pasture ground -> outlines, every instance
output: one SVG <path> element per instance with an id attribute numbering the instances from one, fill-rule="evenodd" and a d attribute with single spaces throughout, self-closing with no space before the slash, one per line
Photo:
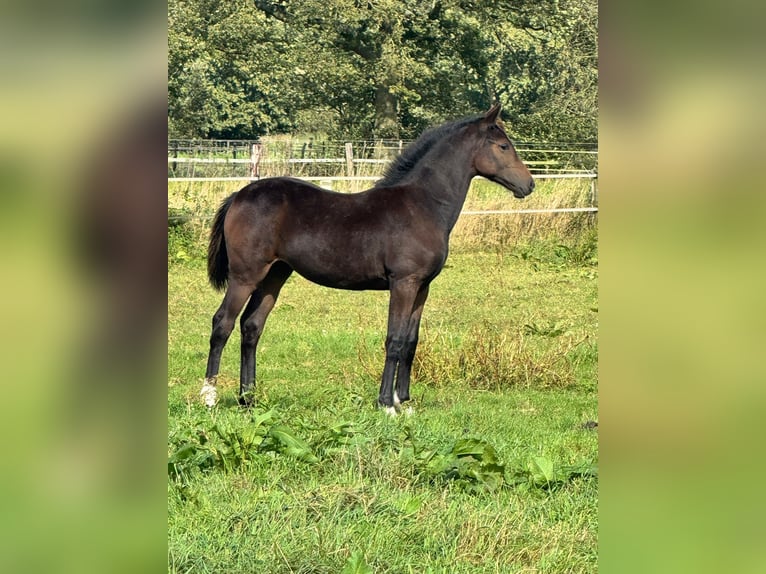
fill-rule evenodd
<path id="1" fill-rule="evenodd" d="M 374 408 L 383 361 L 387 292 L 341 292 L 319 287 L 293 275 L 284 288 L 258 349 L 257 409 L 246 413 L 235 406 L 239 363 L 239 333 L 236 329 L 224 352 L 219 379 L 221 404 L 208 412 L 196 399 L 205 369 L 210 320 L 222 296 L 207 285 L 201 244 L 194 232 L 172 231 L 169 245 L 168 412 L 168 568 L 172 572 L 345 573 L 597 572 L 597 431 L 582 426 L 597 418 L 597 266 L 594 229 L 585 228 L 571 239 L 539 239 L 481 248 L 458 228 L 446 268 L 433 284 L 424 315 L 412 390 L 414 414 L 391 419 Z"/>

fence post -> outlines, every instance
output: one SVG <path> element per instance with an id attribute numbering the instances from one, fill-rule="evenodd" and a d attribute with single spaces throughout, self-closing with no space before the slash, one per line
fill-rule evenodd
<path id="1" fill-rule="evenodd" d="M 251 152 L 251 172 L 250 176 L 253 178 L 260 178 L 260 173 L 259 166 L 262 155 L 262 144 L 258 143 L 252 145 Z"/>
<path id="2" fill-rule="evenodd" d="M 597 198 L 597 193 L 596 178 L 591 178 L 591 207 L 597 207 L 598 197 Z"/>
<path id="3" fill-rule="evenodd" d="M 352 143 L 348 142 L 345 144 L 346 166 L 347 176 L 351 177 L 354 175 L 353 170 L 353 150 Z"/>

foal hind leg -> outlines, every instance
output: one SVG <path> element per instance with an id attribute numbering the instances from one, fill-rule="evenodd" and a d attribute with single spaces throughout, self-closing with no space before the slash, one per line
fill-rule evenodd
<path id="1" fill-rule="evenodd" d="M 255 355 L 258 342 L 262 333 L 267 318 L 274 306 L 283 285 L 293 271 L 286 263 L 276 262 L 271 268 L 261 284 L 253 293 L 241 317 L 241 358 L 239 403 L 244 406 L 249 406 L 253 403 L 252 388 L 255 382 L 256 370 L 256 360 Z"/>
<path id="2" fill-rule="evenodd" d="M 212 319 L 212 330 L 210 340 L 210 348 L 207 365 L 205 379 L 200 395 L 207 406 L 212 406 L 217 402 L 216 379 L 219 369 L 222 351 L 233 329 L 237 316 L 252 292 L 252 287 L 235 282 L 230 282 L 222 303 Z"/>

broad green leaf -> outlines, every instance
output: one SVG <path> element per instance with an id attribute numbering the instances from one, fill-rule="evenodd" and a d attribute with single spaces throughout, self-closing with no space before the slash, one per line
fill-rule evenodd
<path id="1" fill-rule="evenodd" d="M 261 427 L 265 422 L 270 421 L 273 417 L 273 410 L 270 410 L 261 414 L 255 418 L 251 424 L 253 428 L 257 429 Z"/>
<path id="2" fill-rule="evenodd" d="M 342 569 L 341 574 L 372 574 L 373 572 L 370 566 L 366 562 L 361 552 L 355 551 L 349 558 Z"/>
<path id="3" fill-rule="evenodd" d="M 452 450 L 455 455 L 459 457 L 471 456 L 484 463 L 497 464 L 497 453 L 493 446 L 485 441 L 480 439 L 461 439 L 456 442 Z"/>
<path id="4" fill-rule="evenodd" d="M 269 434 L 276 441 L 284 447 L 284 452 L 289 455 L 297 458 L 306 462 L 318 462 L 317 457 L 313 455 L 310 448 L 307 443 L 292 434 L 291 428 L 282 426 L 275 426 L 270 429 Z"/>
<path id="5" fill-rule="evenodd" d="M 452 448 L 452 452 L 457 456 L 465 456 L 469 455 L 474 456 L 477 458 L 481 458 L 484 454 L 487 447 L 492 448 L 489 444 L 482 440 L 478 439 L 459 439 Z"/>
<path id="6" fill-rule="evenodd" d="M 533 479 L 537 483 L 551 483 L 554 479 L 554 473 L 553 462 L 549 459 L 545 457 L 535 457 L 530 461 L 529 466 Z"/>
<path id="7" fill-rule="evenodd" d="M 293 446 L 294 447 L 304 447 L 308 448 L 307 444 L 299 438 L 294 435 L 292 429 L 281 425 L 273 426 L 269 431 L 269 435 L 271 436 L 280 443 L 287 447 Z"/>
<path id="8" fill-rule="evenodd" d="M 422 500 L 417 497 L 409 498 L 402 509 L 405 515 L 411 515 L 417 512 L 421 508 L 422 504 Z"/>
<path id="9" fill-rule="evenodd" d="M 320 461 L 311 451 L 308 447 L 304 448 L 291 447 L 287 447 L 284 451 L 284 453 L 295 458 L 308 463 L 316 463 Z"/>

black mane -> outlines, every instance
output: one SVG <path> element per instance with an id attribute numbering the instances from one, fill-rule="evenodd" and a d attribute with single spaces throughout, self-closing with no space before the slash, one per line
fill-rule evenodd
<path id="1" fill-rule="evenodd" d="M 474 115 L 431 128 L 423 133 L 419 138 L 405 148 L 400 155 L 387 166 L 381 179 L 375 183 L 375 187 L 383 187 L 395 185 L 402 182 L 405 177 L 436 143 L 457 130 L 481 118 L 481 115 Z"/>

